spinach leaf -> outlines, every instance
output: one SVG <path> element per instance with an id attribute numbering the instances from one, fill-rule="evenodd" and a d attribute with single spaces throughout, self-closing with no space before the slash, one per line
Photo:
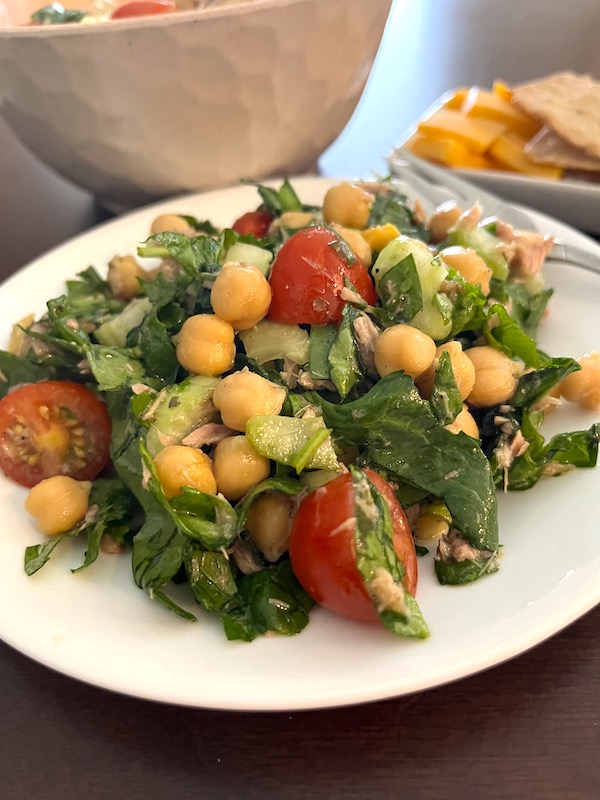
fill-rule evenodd
<path id="1" fill-rule="evenodd" d="M 473 560 L 455 561 L 446 561 L 435 559 L 435 571 L 438 582 L 442 585 L 465 585 L 474 582 L 484 575 L 489 574 L 498 570 L 498 562 L 496 558 L 488 553 L 486 553 Z"/>
<path id="2" fill-rule="evenodd" d="M 592 468 L 597 464 L 598 445 L 600 441 L 600 424 L 593 425 L 587 430 L 556 434 L 547 443 L 539 430 L 543 417 L 539 412 L 530 412 L 525 411 L 522 416 L 521 425 L 521 432 L 528 443 L 527 449 L 520 455 L 515 458 L 505 474 L 496 454 L 491 460 L 497 482 L 502 483 L 510 490 L 525 490 L 530 488 L 544 476 L 558 475 L 572 468 Z"/>
<path id="3" fill-rule="evenodd" d="M 342 450 L 349 446 L 355 446 L 374 464 L 388 471 L 402 481 L 423 490 L 445 502 L 457 527 L 465 539 L 475 547 L 496 551 L 498 544 L 497 503 L 495 488 L 488 461 L 477 443 L 467 435 L 451 433 L 438 423 L 428 403 L 421 399 L 411 379 L 402 372 L 394 372 L 381 380 L 360 399 L 337 405 L 327 402 L 315 394 L 311 402 L 322 407 L 326 425 L 333 430 L 337 444 Z"/>
<path id="4" fill-rule="evenodd" d="M 213 236 L 219 233 L 218 229 L 208 220 L 199 220 L 195 217 L 190 215 L 181 214 L 180 217 L 186 221 L 189 226 L 198 232 Z"/>
<path id="5" fill-rule="evenodd" d="M 363 472 L 351 467 L 354 496 L 356 566 L 383 625 L 395 635 L 425 638 L 430 634 L 416 601 L 405 588 L 403 582 L 405 571 L 394 550 L 391 518 L 388 506 L 378 491 L 372 486 Z"/>
<path id="6" fill-rule="evenodd" d="M 170 512 L 179 529 L 187 536 L 199 542 L 205 547 L 212 550 L 229 546 L 237 534 L 237 516 L 234 509 L 222 496 L 214 495 L 183 487 L 182 494 L 168 502 Z"/>
<path id="7" fill-rule="evenodd" d="M 164 232 L 152 235 L 143 246 L 138 247 L 138 256 L 144 257 L 174 258 L 183 268 L 188 275 L 192 277 L 200 273 L 214 274 L 220 270 L 220 262 L 223 249 L 223 235 L 218 239 L 203 235 L 191 237 L 181 233 Z"/>
<path id="8" fill-rule="evenodd" d="M 141 427 L 133 416 L 126 392 L 119 392 L 109 399 L 109 409 L 113 423 L 113 438 L 111 444 L 111 454 L 116 471 L 123 482 L 137 499 L 145 516 L 145 522 L 132 540 L 132 567 L 134 579 L 138 586 L 148 592 L 151 598 L 156 600 L 185 619 L 194 619 L 193 615 L 180 607 L 166 596 L 162 590 L 179 572 L 182 567 L 187 538 L 177 527 L 170 513 L 144 486 L 141 452 L 142 440 L 140 436 Z"/>
<path id="9" fill-rule="evenodd" d="M 533 339 L 525 333 L 521 328 L 511 317 L 502 305 L 494 304 L 489 310 L 488 317 L 484 326 L 483 331 L 490 344 L 511 358 L 518 358 L 527 366 L 536 368 L 540 367 L 545 359 L 539 352 Z"/>
<path id="10" fill-rule="evenodd" d="M 451 339 L 466 331 L 476 331 L 480 330 L 486 318 L 487 299 L 479 287 L 467 281 L 455 269 L 449 269 L 444 283 L 445 291 L 437 293 L 434 303 L 445 320 L 448 313 L 443 311 L 441 297 L 445 297 L 450 303 L 448 320 L 452 320 L 452 327 L 446 339 Z"/>
<path id="11" fill-rule="evenodd" d="M 157 309 L 153 308 L 145 317 L 139 329 L 138 339 L 140 352 L 147 372 L 158 377 L 166 384 L 172 384 L 175 380 L 180 367 L 176 354 L 176 349 L 172 341 L 172 335 L 167 325 L 159 319 Z"/>
<path id="12" fill-rule="evenodd" d="M 195 598 L 197 602 L 209 611 L 221 611 L 237 594 L 237 588 L 230 561 L 223 551 L 209 551 L 204 549 L 196 543 L 189 541 L 185 549 L 184 560 L 187 577 Z"/>
<path id="13" fill-rule="evenodd" d="M 432 410 L 436 418 L 441 425 L 446 425 L 451 423 L 462 409 L 463 402 L 453 372 L 450 354 L 444 351 L 440 357 L 429 402 Z"/>
<path id="14" fill-rule="evenodd" d="M 415 222 L 414 215 L 407 203 L 407 196 L 390 186 L 390 190 L 377 195 L 371 207 L 367 228 L 388 223 L 392 224 L 403 234 L 426 242 L 430 241 L 427 229 L 423 224 Z"/>
<path id="15" fill-rule="evenodd" d="M 115 477 L 97 478 L 92 485 L 89 500 L 89 509 L 84 530 L 88 532 L 88 543 L 84 561 L 82 565 L 73 571 L 78 572 L 92 564 L 98 557 L 102 536 L 106 533 L 110 533 L 123 543 L 125 536 L 133 526 L 139 507 L 133 495 L 124 485 L 121 480 Z"/>
<path id="16" fill-rule="evenodd" d="M 4 397 L 12 388 L 20 384 L 36 382 L 49 379 L 55 377 L 55 372 L 51 367 L 38 364 L 25 357 L 16 355 L 7 351 L 0 351 L 0 398 Z"/>
<path id="17" fill-rule="evenodd" d="M 510 309 L 510 315 L 519 327 L 528 335 L 535 339 L 537 329 L 546 308 L 549 300 L 553 293 L 553 289 L 546 289 L 536 293 L 531 293 L 524 284 L 501 281 L 492 279 L 490 296 Z"/>
<path id="18" fill-rule="evenodd" d="M 353 321 L 358 316 L 358 312 L 347 304 L 344 306 L 342 319 L 330 348 L 327 358 L 329 369 L 329 376 L 339 393 L 342 399 L 346 398 L 349 392 L 362 377 L 362 372 L 360 367 L 354 333 Z"/>
<path id="19" fill-rule="evenodd" d="M 528 408 L 544 396 L 565 377 L 572 372 L 579 370 L 581 366 L 572 358 L 554 358 L 546 361 L 536 370 L 523 374 L 520 378 L 513 396 L 509 399 L 508 404 L 516 408 Z"/>
<path id="20" fill-rule="evenodd" d="M 99 391 L 109 391 L 132 385 L 137 382 L 147 382 L 151 381 L 145 374 L 144 366 L 135 352 L 124 348 L 114 348 L 92 343 L 87 333 L 70 315 L 64 296 L 48 302 L 48 315 L 57 339 L 61 339 L 64 346 L 79 353 L 82 357 L 87 359 L 90 368 L 97 382 Z"/>
<path id="21" fill-rule="evenodd" d="M 222 619 L 226 635 L 229 640 L 251 641 L 269 630 L 284 635 L 296 635 L 308 624 L 310 610 L 315 603 L 301 587 L 294 575 L 289 561 L 284 561 L 274 567 L 243 576 L 238 583 L 238 594 L 222 612 Z"/>
<path id="22" fill-rule="evenodd" d="M 153 595 L 168 584 L 178 572 L 183 562 L 184 552 L 187 541 L 186 537 L 179 531 L 160 506 L 150 498 L 146 503 L 144 510 L 146 515 L 144 524 L 133 540 L 132 563 L 134 579 L 138 586 Z"/>
<path id="23" fill-rule="evenodd" d="M 285 179 L 282 184 L 279 190 L 260 184 L 254 184 L 263 202 L 262 207 L 274 216 L 278 216 L 289 211 L 302 211 L 304 207 L 289 180 Z"/>
<path id="24" fill-rule="evenodd" d="M 384 312 L 389 318 L 390 325 L 412 319 L 423 307 L 423 301 L 421 285 L 415 262 L 414 256 L 411 254 L 389 268 L 379 280 L 377 286 L 377 292 L 380 298 Z"/>
<path id="25" fill-rule="evenodd" d="M 77 278 L 66 282 L 66 293 L 63 300 L 64 307 L 73 316 L 81 320 L 91 321 L 95 323 L 100 320 L 118 313 L 125 307 L 126 301 L 115 297 L 110 286 L 106 280 L 102 279 L 93 267 L 90 267 L 78 274 Z"/>
<path id="26" fill-rule="evenodd" d="M 312 325 L 310 331 L 309 347 L 310 345 L 309 368 L 311 377 L 316 380 L 328 380 L 330 377 L 329 354 L 332 346 L 337 336 L 337 329 L 332 325 L 324 325 L 318 326 Z"/>

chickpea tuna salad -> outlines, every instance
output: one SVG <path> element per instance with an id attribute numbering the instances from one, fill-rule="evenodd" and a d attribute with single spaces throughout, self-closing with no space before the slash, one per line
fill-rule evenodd
<path id="1" fill-rule="evenodd" d="M 553 291 L 544 286 L 541 270 L 553 238 L 514 229 L 497 219 L 482 219 L 479 207 L 440 206 L 429 218 L 390 181 L 331 185 L 319 206 L 305 205 L 287 179 L 278 189 L 258 184 L 256 206 L 224 228 L 182 213 L 157 216 L 136 254 L 115 255 L 105 278 L 91 266 L 79 274 L 38 320 L 32 315 L 15 325 L 7 351 L 0 351 L 0 468 L 29 491 L 24 506 L 45 536 L 42 543 L 26 547 L 24 567 L 29 576 L 44 566 L 59 543 L 77 536 L 86 546 L 77 573 L 101 558 L 130 557 L 135 585 L 188 621 L 195 603 L 220 618 L 227 638 L 249 641 L 264 633 L 294 635 L 305 627 L 315 603 L 360 622 L 382 625 L 397 636 L 424 638 L 430 634 L 417 602 L 419 555 L 441 584 L 465 585 L 497 571 L 501 563 L 496 492 L 531 488 L 538 480 L 596 464 L 600 424 L 545 439 L 540 429 L 544 416 L 564 400 L 600 410 L 600 353 L 557 359 L 541 351 L 534 341 Z"/>

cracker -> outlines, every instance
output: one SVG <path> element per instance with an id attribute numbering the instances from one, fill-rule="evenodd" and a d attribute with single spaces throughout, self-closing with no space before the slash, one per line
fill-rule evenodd
<path id="1" fill-rule="evenodd" d="M 600 158 L 593 158 L 584 151 L 570 144 L 560 137 L 549 127 L 545 126 L 526 144 L 524 150 L 527 156 L 535 163 L 554 166 L 569 170 L 600 171 Z"/>
<path id="2" fill-rule="evenodd" d="M 580 75 L 568 71 L 553 74 L 544 78 L 514 87 L 512 98 L 517 106 L 553 129 L 557 135 L 575 147 L 580 148 L 593 158 L 600 158 L 600 82 L 588 75 Z"/>

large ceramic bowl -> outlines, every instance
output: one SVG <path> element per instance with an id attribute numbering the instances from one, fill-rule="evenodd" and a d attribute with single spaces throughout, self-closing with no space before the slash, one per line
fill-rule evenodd
<path id="1" fill-rule="evenodd" d="M 35 155 L 63 176 L 95 194 L 101 203 L 118 208 L 129 208 L 176 193 L 231 185 L 242 179 L 257 180 L 274 175 L 301 173 L 312 169 L 318 157 L 343 129 L 358 102 L 377 51 L 392 0 L 255 0 L 153 17 L 104 22 L 91 25 L 13 26 L 43 4 L 43 0 L 0 0 L 0 80 L 1 112 L 12 130 Z M 66 6 L 82 8 L 86 2 L 62 2 Z"/>

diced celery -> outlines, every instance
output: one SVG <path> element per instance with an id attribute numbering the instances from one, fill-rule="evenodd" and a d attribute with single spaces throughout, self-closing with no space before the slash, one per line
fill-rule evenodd
<path id="1" fill-rule="evenodd" d="M 447 270 L 442 261 L 434 256 L 424 242 L 406 236 L 402 236 L 392 241 L 384 247 L 377 258 L 372 270 L 372 274 L 377 288 L 384 275 L 395 265 L 412 255 L 419 279 L 421 288 L 423 307 L 414 317 L 406 322 L 425 332 L 435 340 L 442 340 L 448 335 L 451 329 L 451 322 L 445 321 L 439 311 L 432 303 L 433 298 L 447 274 Z"/>
<path id="2" fill-rule="evenodd" d="M 300 481 L 309 492 L 313 491 L 338 477 L 342 474 L 340 470 L 314 470 L 301 474 Z"/>
<path id="3" fill-rule="evenodd" d="M 239 332 L 239 336 L 243 343 L 247 355 L 259 364 L 278 359 L 286 359 L 294 363 L 302 365 L 309 361 L 310 349 L 308 332 L 294 324 L 285 324 L 273 322 L 269 320 L 262 320 L 258 325 L 248 330 Z"/>
<path id="4" fill-rule="evenodd" d="M 249 264 L 259 269 L 264 276 L 268 277 L 270 270 L 273 255 L 270 251 L 255 245 L 238 241 L 231 246 L 227 252 L 226 257 L 226 261 L 231 261 Z"/>
<path id="5" fill-rule="evenodd" d="M 103 323 L 95 329 L 94 334 L 100 344 L 111 347 L 122 347 L 126 346 L 127 337 L 130 331 L 140 325 L 146 315 L 150 310 L 152 306 L 150 299 L 146 297 L 134 299 L 117 315 Z"/>
<path id="6" fill-rule="evenodd" d="M 219 379 L 205 376 L 192 376 L 180 383 L 167 388 L 160 402 L 150 419 L 150 425 L 146 444 L 152 457 L 163 447 L 165 441 L 174 444 L 180 443 L 192 430 L 203 424 L 215 421 L 218 417 L 217 411 L 212 402 L 212 394 Z"/>
<path id="7" fill-rule="evenodd" d="M 339 466 L 329 432 L 321 417 L 300 418 L 269 415 L 251 417 L 246 426 L 246 436 L 258 453 L 279 463 L 293 467 L 299 473 L 304 469 L 313 469 L 336 470 Z"/>

